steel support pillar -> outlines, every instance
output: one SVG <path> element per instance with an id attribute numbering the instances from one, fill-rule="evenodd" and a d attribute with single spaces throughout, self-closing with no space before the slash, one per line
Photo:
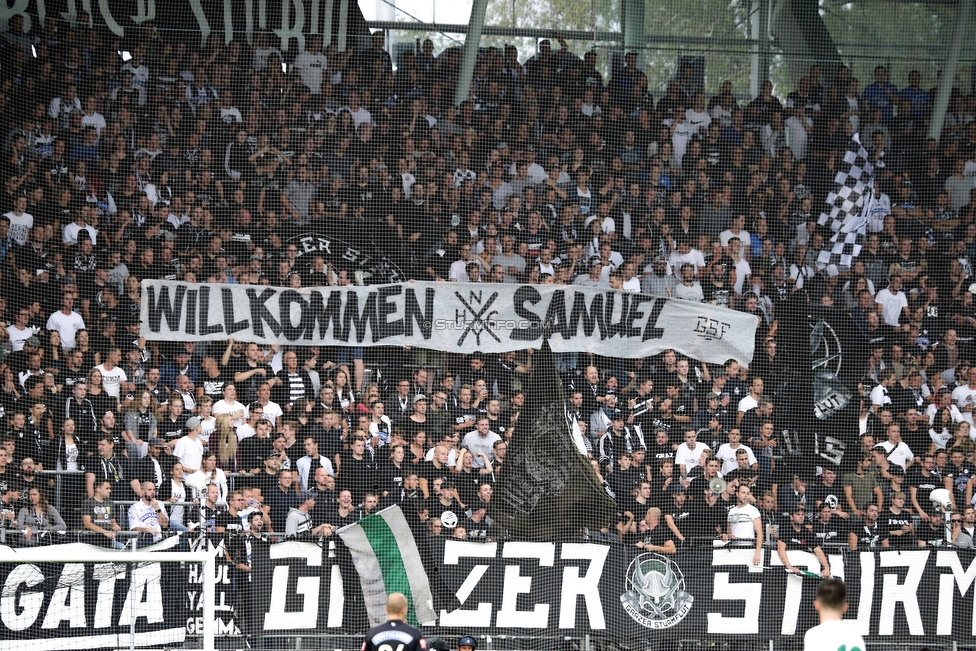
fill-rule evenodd
<path id="1" fill-rule="evenodd" d="M 645 21 L 645 0 L 623 0 L 623 19 L 622 23 L 623 27 L 624 45 L 628 50 L 643 48 L 646 42 Z"/>
<path id="2" fill-rule="evenodd" d="M 751 0 L 751 35 L 754 42 L 752 48 L 750 86 L 750 93 L 753 98 L 758 97 L 765 82 L 769 77 L 770 53 L 769 26 L 769 16 L 770 9 L 769 0 Z"/>
<path id="3" fill-rule="evenodd" d="M 967 37 L 967 30 L 972 18 L 974 5 L 976 0 L 959 0 L 957 5 L 956 23 L 952 41 L 941 71 L 939 84 L 927 137 L 939 140 L 951 97 L 952 88 L 958 71 L 962 48 Z"/>
<path id="4" fill-rule="evenodd" d="M 462 51 L 460 69 L 453 104 L 458 105 L 468 99 L 474 72 L 476 66 L 479 47 L 485 20 L 487 5 L 487 0 L 474 0 L 468 26 L 466 37 Z"/>

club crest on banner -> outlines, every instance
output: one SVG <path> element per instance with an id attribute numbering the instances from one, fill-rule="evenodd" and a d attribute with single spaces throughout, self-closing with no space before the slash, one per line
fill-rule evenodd
<path id="1" fill-rule="evenodd" d="M 694 597 L 687 592 L 684 577 L 678 565 L 662 555 L 651 553 L 645 553 L 634 558 L 627 570 L 625 581 L 626 592 L 620 597 L 624 610 L 636 621 L 647 628 L 658 629 L 670 628 L 680 622 L 691 610 Z"/>

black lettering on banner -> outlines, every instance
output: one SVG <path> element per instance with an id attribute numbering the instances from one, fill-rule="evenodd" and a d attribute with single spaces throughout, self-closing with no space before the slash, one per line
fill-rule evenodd
<path id="1" fill-rule="evenodd" d="M 402 285 L 397 284 L 381 287 L 379 287 L 377 301 L 377 321 L 379 333 L 379 339 L 384 339 L 389 337 L 402 335 L 405 329 L 403 317 L 394 321 L 388 321 L 388 317 L 397 313 L 399 309 L 397 302 L 392 302 L 387 299 L 398 296 L 402 293 Z M 374 335 L 374 341 L 377 339 Z"/>
<path id="2" fill-rule="evenodd" d="M 597 325 L 603 333 L 606 327 L 603 315 L 603 295 L 595 295 L 589 309 L 587 309 L 586 294 L 582 292 L 574 292 L 573 306 L 567 327 L 571 337 L 577 336 L 581 319 L 585 337 L 591 337 Z"/>
<path id="3" fill-rule="evenodd" d="M 206 286 L 202 286 L 199 291 L 199 299 L 201 308 L 199 311 L 200 324 L 199 322 L 199 336 L 205 336 L 223 331 L 223 327 L 220 323 L 209 325 L 209 318 L 210 287 Z"/>
<path id="4" fill-rule="evenodd" d="M 568 339 L 574 335 L 569 332 L 566 314 L 565 293 L 561 290 L 557 290 L 553 294 L 548 307 L 544 322 L 547 336 L 559 333 L 564 339 Z"/>
<path id="5" fill-rule="evenodd" d="M 234 294 L 231 288 L 221 288 L 221 296 L 224 321 L 224 331 L 229 336 L 237 332 L 247 329 L 250 325 L 249 319 L 244 319 L 240 321 L 234 321 Z M 209 304 L 203 304 L 203 310 L 205 311 L 209 308 Z"/>
<path id="6" fill-rule="evenodd" d="M 354 291 L 347 291 L 343 315 L 343 339 L 347 342 L 351 341 L 352 327 L 355 327 L 357 343 L 363 343 L 367 328 L 371 331 L 373 343 L 377 340 L 378 333 L 377 322 L 377 297 L 376 292 L 370 292 L 366 298 L 362 312 L 359 311 L 358 294 Z"/>
<path id="7" fill-rule="evenodd" d="M 156 288 L 152 286 L 147 287 L 148 311 L 147 323 L 153 333 L 161 333 L 161 323 L 164 318 L 170 331 L 179 331 L 185 296 L 188 288 L 180 284 L 175 290 L 175 297 L 171 297 L 169 287 L 160 287 L 158 297 L 156 293 Z"/>
<path id="8" fill-rule="evenodd" d="M 279 310 L 281 329 L 282 333 L 289 342 L 295 342 L 303 338 L 305 331 L 303 314 L 309 309 L 309 303 L 297 292 L 293 290 L 286 290 L 281 293 L 279 300 Z M 298 304 L 300 309 L 298 326 L 292 325 L 291 312 L 291 308 L 293 304 Z"/>
<path id="9" fill-rule="evenodd" d="M 657 322 L 659 317 L 665 306 L 668 299 L 660 298 L 656 298 L 646 323 L 642 340 L 645 341 L 652 339 L 661 339 L 664 335 L 664 329 L 657 327 Z"/>
<path id="10" fill-rule="evenodd" d="M 731 328 L 731 324 L 727 323 L 705 316 L 697 316 L 697 321 L 694 332 L 698 333 L 708 340 L 722 340 L 727 332 Z"/>
<path id="11" fill-rule="evenodd" d="M 624 328 L 630 308 L 631 297 L 636 294 L 615 292 L 608 294 L 605 310 L 608 325 L 607 332 L 607 337 L 612 337 L 619 334 L 625 336 Z M 613 322 L 614 302 L 616 296 L 619 296 L 621 304 L 619 321 Z"/>
<path id="12" fill-rule="evenodd" d="M 197 315 L 197 304 L 199 291 L 195 290 L 187 290 L 187 305 L 184 332 L 188 335 L 195 335 L 197 330 L 197 325 L 196 321 Z M 206 313 L 206 309 L 200 311 Z"/>
<path id="13" fill-rule="evenodd" d="M 331 326 L 334 338 L 340 340 L 346 339 L 341 320 L 342 304 L 342 292 L 336 291 L 329 292 L 327 301 L 323 301 L 323 293 L 316 291 L 310 295 L 307 308 L 302 315 L 302 326 L 308 338 L 314 339 L 317 331 L 319 337 L 326 338 Z"/>
<path id="14" fill-rule="evenodd" d="M 273 288 L 267 288 L 259 294 L 253 289 L 247 289 L 246 293 L 249 299 L 252 325 L 252 330 L 255 336 L 261 338 L 265 337 L 263 324 L 266 323 L 271 330 L 274 338 L 281 334 L 281 326 L 266 305 L 268 300 L 276 295 L 277 290 Z"/>
<path id="15" fill-rule="evenodd" d="M 640 306 L 644 303 L 655 300 L 653 298 L 642 294 L 631 294 L 630 299 L 630 307 L 626 319 L 622 318 L 621 325 L 621 334 L 626 337 L 631 338 L 641 337 L 641 331 L 640 326 L 635 322 L 643 316 Z"/>
<path id="16" fill-rule="evenodd" d="M 513 299 L 513 308 L 519 318 L 528 322 L 528 326 L 524 328 L 513 328 L 510 339 L 517 341 L 534 341 L 540 338 L 542 334 L 540 317 L 525 306 L 525 302 L 535 306 L 542 300 L 541 293 L 533 286 L 523 286 L 516 289 Z"/>
<path id="17" fill-rule="evenodd" d="M 413 337 L 413 324 L 416 323 L 422 336 L 426 340 L 431 339 L 434 312 L 435 290 L 431 288 L 425 289 L 425 305 L 426 313 L 420 309 L 414 288 L 407 288 L 405 293 L 404 310 L 404 335 Z"/>

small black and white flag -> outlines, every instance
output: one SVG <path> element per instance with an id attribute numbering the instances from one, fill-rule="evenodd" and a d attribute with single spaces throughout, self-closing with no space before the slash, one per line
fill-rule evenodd
<path id="1" fill-rule="evenodd" d="M 827 195 L 826 202 L 830 209 L 821 213 L 817 223 L 822 226 L 829 226 L 834 233 L 830 240 L 830 247 L 825 247 L 820 253 L 817 260 L 818 268 L 825 269 L 832 275 L 843 269 L 849 269 L 861 250 L 870 216 L 871 205 L 876 201 L 874 191 L 874 177 L 875 163 L 870 162 L 869 155 L 860 142 L 859 135 L 855 133 L 843 161 L 849 166 L 846 170 L 839 170 L 835 178 L 835 189 Z"/>

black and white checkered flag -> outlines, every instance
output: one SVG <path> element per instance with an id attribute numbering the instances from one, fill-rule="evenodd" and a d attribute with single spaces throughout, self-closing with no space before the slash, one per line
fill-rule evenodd
<path id="1" fill-rule="evenodd" d="M 830 247 L 822 249 L 817 260 L 817 267 L 834 274 L 842 268 L 849 269 L 860 252 L 864 240 L 870 213 L 870 206 L 874 200 L 874 165 L 869 159 L 869 155 L 860 142 L 859 135 L 855 133 L 843 161 L 850 168 L 836 172 L 834 191 L 830 192 L 825 200 L 830 210 L 822 212 L 818 220 L 820 226 L 829 226 L 834 233 L 830 240 Z"/>

